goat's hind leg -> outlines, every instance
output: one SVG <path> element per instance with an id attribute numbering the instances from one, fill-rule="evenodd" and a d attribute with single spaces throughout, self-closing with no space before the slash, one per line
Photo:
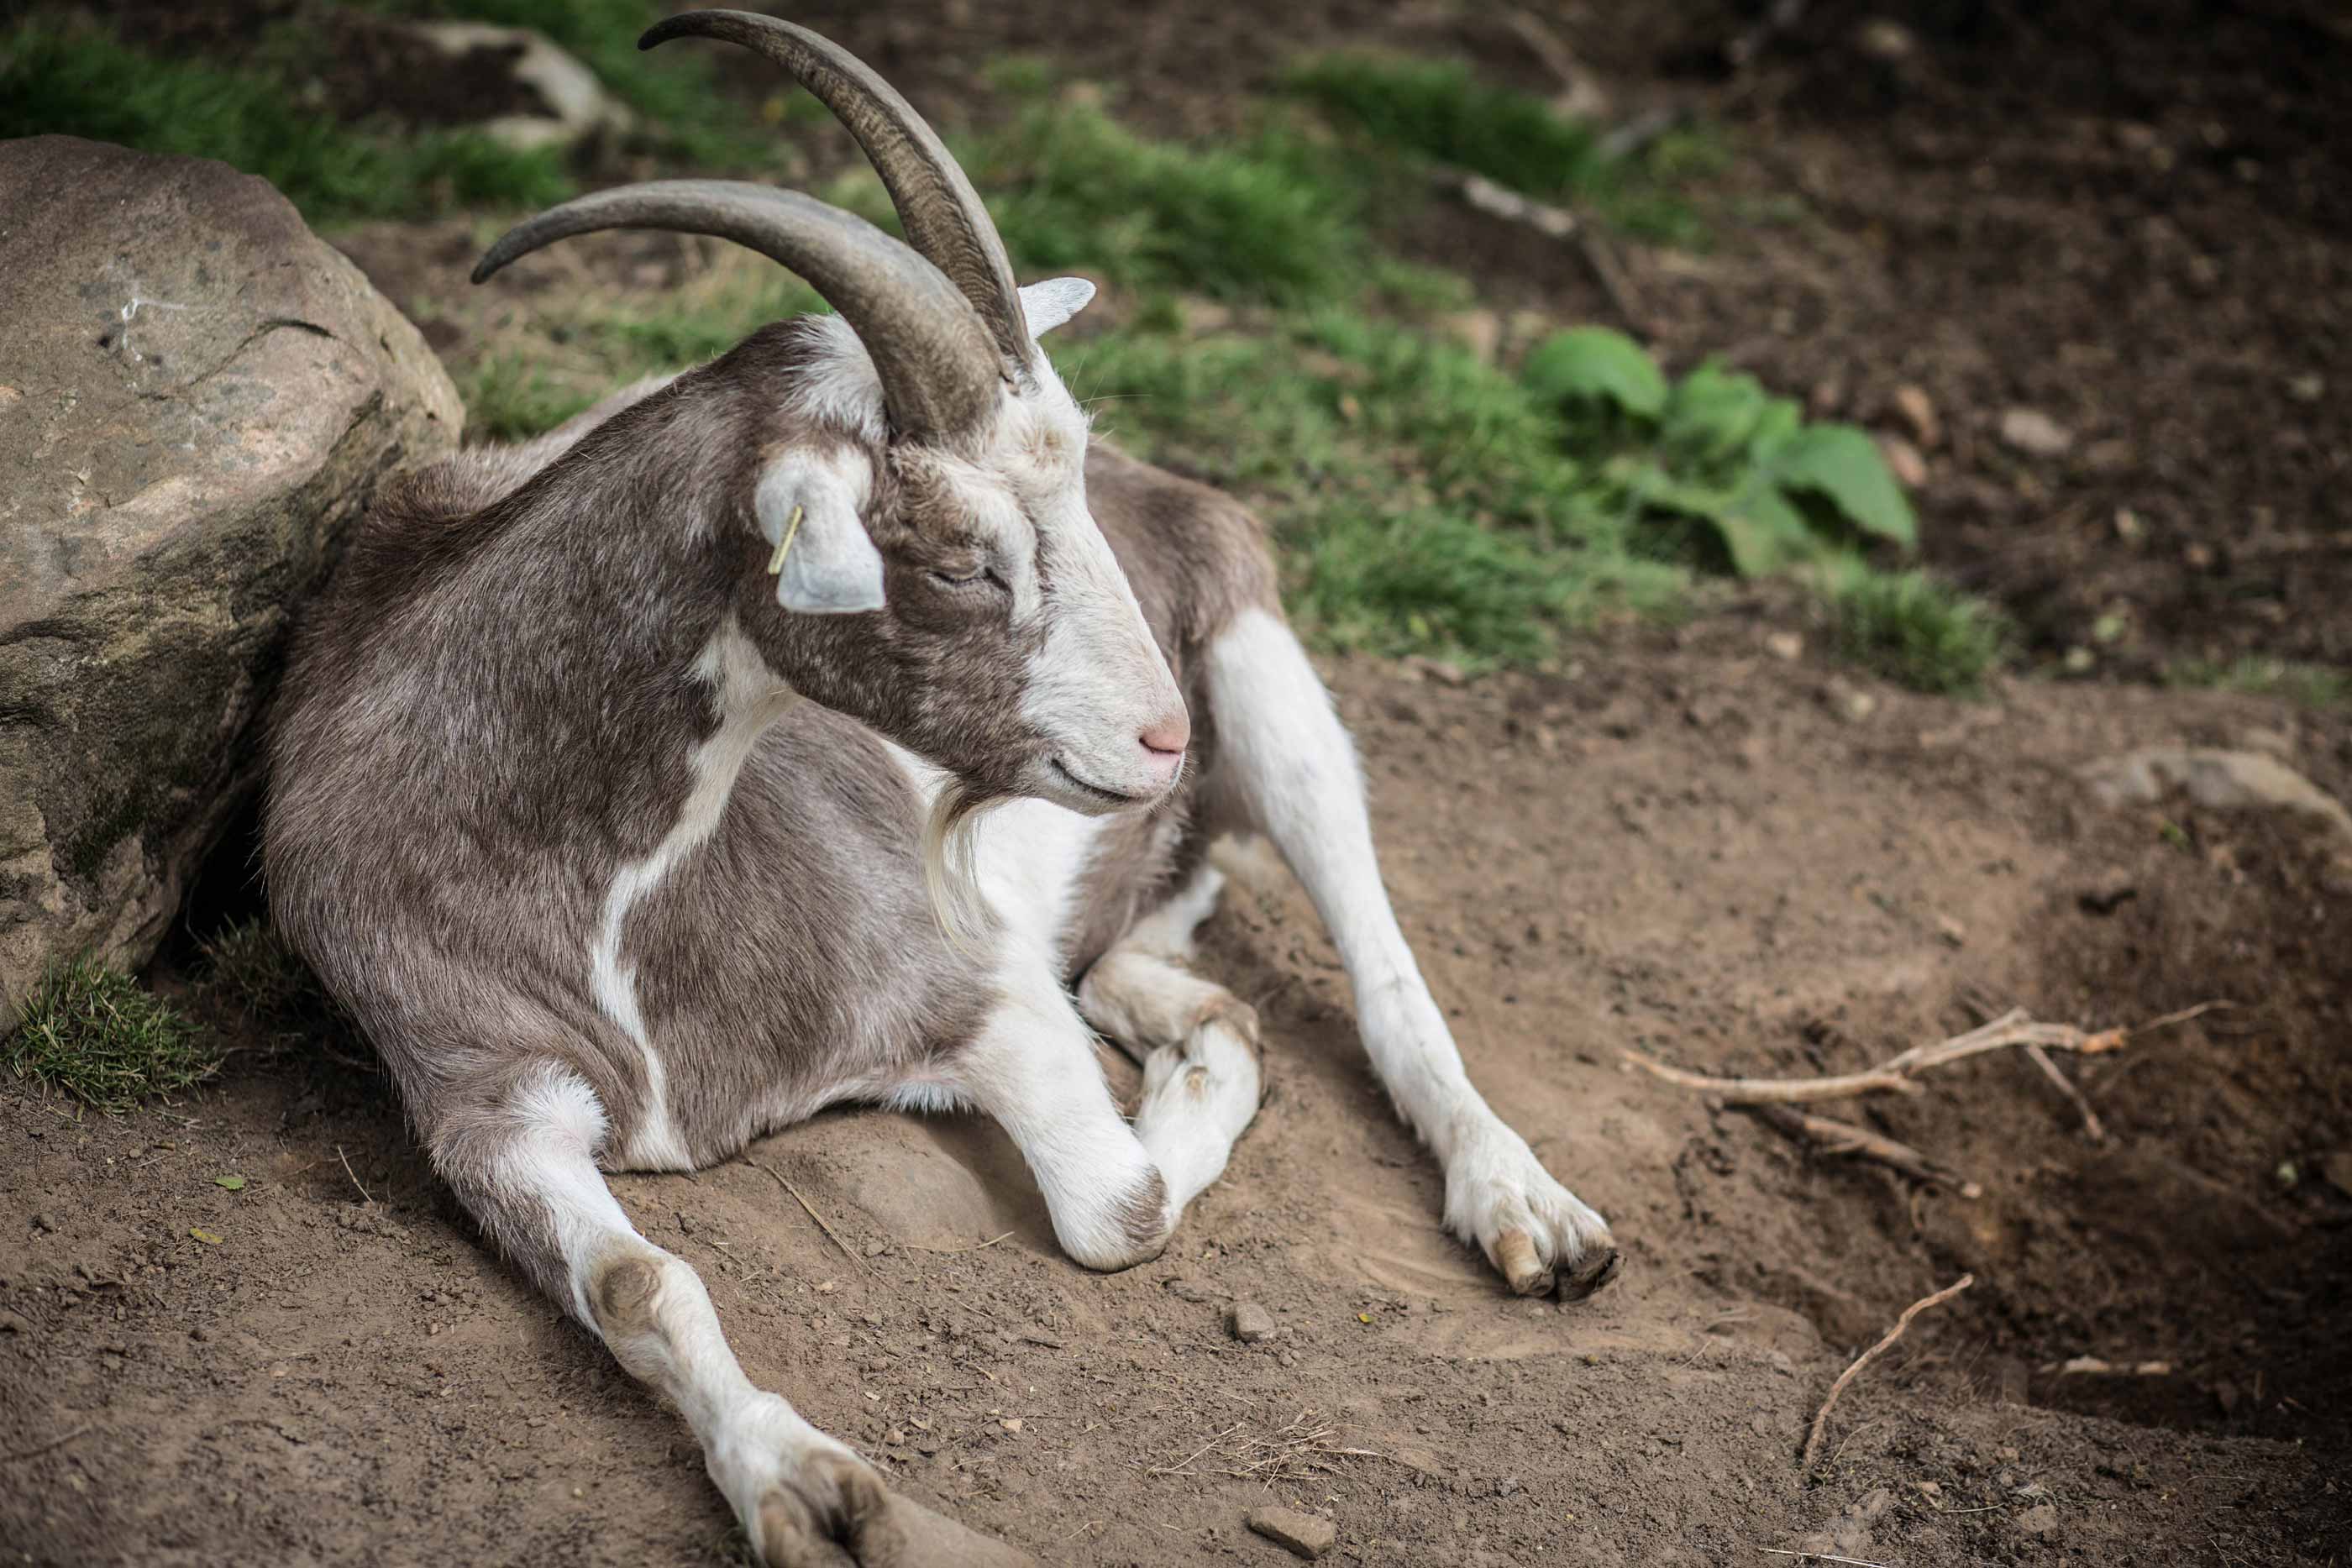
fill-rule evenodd
<path id="1" fill-rule="evenodd" d="M 1257 1113 L 1262 1089 L 1260 1042 L 1255 1011 L 1223 987 L 1197 977 L 1188 967 L 1195 930 L 1214 908 L 1223 878 L 1204 862 L 1171 898 L 1139 921 L 1088 969 L 1078 988 L 1079 1006 L 1087 1021 L 1135 1056 L 1144 1070 L 1143 1091 L 1134 1124 L 1135 1134 L 1160 1168 L 1180 1212 L 1223 1172 L 1233 1145 Z"/>
<path id="2" fill-rule="evenodd" d="M 949 1562 L 1004 1568 L 1032 1561 L 888 1491 L 879 1476 L 848 1448 L 809 1425 L 782 1396 L 757 1388 L 743 1373 L 720 1330 L 710 1299 L 693 1269 L 637 1234 L 606 1185 L 594 1159 L 606 1133 L 605 1115 L 592 1091 L 571 1069 L 545 1061 L 508 1075 L 433 1130 L 429 1148 L 436 1168 L 491 1237 L 526 1273 L 604 1342 L 625 1370 L 666 1396 L 682 1413 L 703 1448 L 707 1469 L 769 1568 L 920 1568 Z"/>

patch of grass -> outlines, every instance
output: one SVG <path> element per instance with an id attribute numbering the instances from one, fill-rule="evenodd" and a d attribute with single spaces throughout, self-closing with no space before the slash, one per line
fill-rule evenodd
<path id="1" fill-rule="evenodd" d="M 1343 52 L 1309 60 L 1290 73 L 1290 88 L 1381 141 L 1479 173 L 1530 195 L 1558 198 L 1591 187 L 1603 177 L 1607 162 L 1591 128 L 1564 119 L 1538 98 L 1481 81 L 1466 64 Z"/>
<path id="2" fill-rule="evenodd" d="M 1321 644 L 1392 653 L 1432 652 L 1472 667 L 1540 661 L 1555 649 L 1559 633 L 1605 611 L 1661 609 L 1677 595 L 1682 574 L 1644 551 L 1630 512 L 1563 450 L 1564 426 L 1535 396 L 1465 350 L 1350 310 L 1328 309 L 1280 316 L 1265 331 L 1192 340 L 1171 332 L 1136 329 L 1089 340 L 1062 357 L 1063 373 L 1081 397 L 1093 399 L 1099 426 L 1132 449 L 1250 500 L 1265 517 L 1281 549 L 1288 605 L 1302 632 Z"/>
<path id="3" fill-rule="evenodd" d="M 2316 709 L 2352 705 L 2352 672 L 2337 667 L 2246 654 L 2230 662 L 2193 660 L 2174 664 L 2164 673 L 2167 685 L 2223 690 L 2284 698 Z"/>
<path id="4" fill-rule="evenodd" d="M 1077 268 L 1108 278 L 1128 311 L 1116 329 L 1055 343 L 1056 365 L 1103 429 L 1134 450 L 1235 494 L 1265 516 L 1278 545 L 1287 603 L 1303 632 L 1323 646 L 1437 654 L 1471 668 L 1546 661 L 1563 633 L 1605 614 L 1664 612 L 1685 598 L 1695 564 L 1765 570 L 1849 557 L 1854 582 L 1874 581 L 1848 545 L 1858 531 L 1907 538 L 1907 515 L 1864 435 L 1805 425 L 1795 405 L 1712 367 L 1672 382 L 1633 344 L 1565 343 L 1522 379 L 1412 322 L 1475 300 L 1466 280 L 1383 256 L 1360 221 L 1381 177 L 1343 168 L 1333 150 L 1279 126 L 1228 147 L 1201 149 L 1139 137 L 1084 95 L 1054 95 L 1042 70 L 999 74 L 1021 105 L 1011 125 L 963 149 L 1024 277 Z M 557 423 L 632 379 L 721 353 L 759 325 L 818 306 L 814 295 L 764 259 L 722 246 L 682 283 L 656 292 L 557 284 L 521 318 L 492 303 L 452 306 L 473 316 L 473 361 L 454 367 L 478 434 L 527 436 Z M 1905 591 L 1849 587 L 1852 645 L 1897 677 L 1933 686 L 1969 684 L 1982 672 L 1965 607 L 1926 582 Z M 862 170 L 835 181 L 827 199 L 887 223 L 887 197 Z M 1179 294 L 1233 301 L 1237 329 L 1188 336 Z"/>
<path id="5" fill-rule="evenodd" d="M 2006 657 L 2011 641 L 2010 625 L 1994 606 L 1947 586 L 1923 571 L 1876 572 L 1857 559 L 1834 563 L 1822 573 L 1822 589 L 1833 620 L 1837 645 L 1847 658 L 1907 687 L 1930 694 L 1963 695 L 1980 692 L 1985 679 Z"/>
<path id="6" fill-rule="evenodd" d="M 415 18 L 459 18 L 537 30 L 583 61 L 607 89 L 641 115 L 653 137 L 683 159 L 709 167 L 746 170 L 774 163 L 783 147 L 772 129 L 800 104 L 814 105 L 814 99 L 789 98 L 790 79 L 779 74 L 779 93 L 754 113 L 718 86 L 716 62 L 727 46 L 705 40 L 679 39 L 651 52 L 638 50 L 635 40 L 668 9 L 642 0 L 358 0 L 369 11 Z"/>
<path id="7" fill-rule="evenodd" d="M 1527 194 L 1598 213 L 1620 229 L 1659 243 L 1690 245 L 1703 239 L 1703 226 L 1681 189 L 1717 172 L 1725 159 L 1713 135 L 1694 128 L 1671 131 L 1632 157 L 1612 156 L 1591 126 L 1564 118 L 1540 99 L 1483 80 L 1465 64 L 1344 51 L 1310 59 L 1290 73 L 1288 87 L 1337 120 L 1382 146 L 1477 173 Z"/>
<path id="8" fill-rule="evenodd" d="M 229 927 L 200 944 L 205 969 L 197 988 L 206 996 L 226 1002 L 251 1020 L 265 1023 L 284 1023 L 332 1009 L 309 967 L 280 938 L 265 919 L 254 918 Z"/>
<path id="9" fill-rule="evenodd" d="M 146 1097 L 180 1092 L 214 1075 L 222 1058 L 218 1044 L 201 1026 L 129 977 L 94 963 L 77 961 L 52 971 L 26 1004 L 21 1022 L 0 1044 L 0 1058 L 18 1078 L 30 1079 L 109 1114 L 121 1113 Z"/>
<path id="10" fill-rule="evenodd" d="M 715 248 L 712 262 L 673 288 L 634 291 L 599 284 L 586 290 L 564 287 L 547 290 L 528 318 L 518 320 L 487 297 L 467 296 L 453 303 L 451 313 L 467 319 L 474 355 L 449 367 L 467 410 L 468 434 L 503 440 L 529 437 L 553 427 L 619 388 L 648 374 L 680 370 L 723 353 L 763 324 L 825 308 L 813 289 L 767 259 L 732 246 Z"/>
<path id="11" fill-rule="evenodd" d="M 1369 251 L 1355 219 L 1356 193 L 1327 167 L 1328 154 L 1276 128 L 1232 148 L 1193 149 L 1137 136 L 1094 103 L 1035 97 L 1021 107 L 1008 125 L 969 148 L 968 167 L 981 188 L 994 193 L 990 207 L 1012 253 L 1034 272 L 1085 268 L 1128 288 L 1178 288 L 1223 298 L 1298 302 L 1343 297 L 1360 284 Z"/>
<path id="12" fill-rule="evenodd" d="M 0 139 L 58 131 L 153 152 L 215 158 L 268 180 L 313 223 L 424 215 L 465 205 L 537 206 L 565 199 L 573 189 L 558 152 L 510 151 L 477 133 L 446 131 L 377 136 L 298 108 L 285 83 L 264 71 L 235 69 L 196 59 L 152 57 L 104 31 L 42 23 L 19 27 L 0 43 Z"/>

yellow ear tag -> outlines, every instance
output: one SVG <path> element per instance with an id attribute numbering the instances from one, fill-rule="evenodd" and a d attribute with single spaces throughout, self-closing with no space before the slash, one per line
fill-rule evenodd
<path id="1" fill-rule="evenodd" d="M 767 565 L 767 573 L 772 576 L 780 575 L 802 520 L 804 508 L 796 503 L 788 519 L 786 528 Z"/>

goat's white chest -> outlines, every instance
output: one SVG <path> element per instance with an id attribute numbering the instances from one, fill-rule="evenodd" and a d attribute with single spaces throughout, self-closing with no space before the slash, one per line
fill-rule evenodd
<path id="1" fill-rule="evenodd" d="M 971 835 L 973 890 L 1001 931 L 998 947 L 1001 961 L 1012 964 L 1037 961 L 1057 967 L 1059 944 L 1070 915 L 1072 899 L 1104 827 L 1105 820 L 1085 816 L 1045 800 L 1020 798 L 991 807 L 961 830 Z M 928 815 L 947 780 L 941 771 L 895 743 L 884 744 L 914 789 L 920 810 Z"/>

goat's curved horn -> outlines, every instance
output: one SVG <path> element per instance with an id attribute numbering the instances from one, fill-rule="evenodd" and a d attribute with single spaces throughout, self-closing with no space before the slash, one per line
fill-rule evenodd
<path id="1" fill-rule="evenodd" d="M 734 10 L 703 10 L 673 16 L 644 33 L 638 46 L 646 50 L 681 35 L 710 37 L 745 46 L 779 63 L 830 110 L 854 135 L 886 184 L 910 244 L 957 286 L 980 313 L 1008 363 L 1027 370 L 1034 351 L 1006 251 L 992 220 L 963 171 L 921 116 L 876 72 L 839 46 L 803 27 L 772 16 Z"/>
<path id="2" fill-rule="evenodd" d="M 478 285 L 518 257 L 563 237 L 611 228 L 653 228 L 715 235 L 757 250 L 804 277 L 853 327 L 878 373 L 891 425 L 901 435 L 928 442 L 977 427 L 996 400 L 1003 371 L 978 313 L 940 268 L 863 219 L 797 193 L 740 182 L 680 180 L 642 183 L 605 190 L 561 204 L 511 229 L 487 251 L 471 276 Z"/>

